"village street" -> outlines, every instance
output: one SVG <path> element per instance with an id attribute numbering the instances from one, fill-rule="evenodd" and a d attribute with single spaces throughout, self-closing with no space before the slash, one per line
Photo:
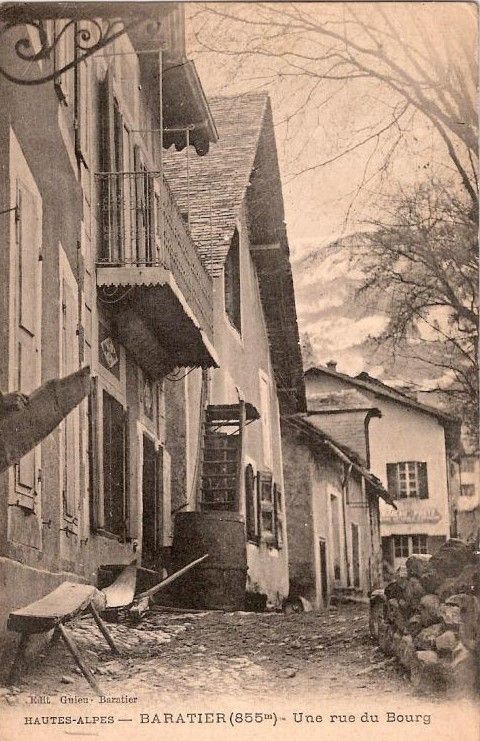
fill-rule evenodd
<path id="1" fill-rule="evenodd" d="M 319 738 L 337 741 L 405 741 L 417 733 L 425 741 L 450 741 L 456 737 L 458 723 L 463 723 L 462 738 L 471 741 L 478 739 L 478 707 L 470 698 L 423 694 L 415 690 L 394 659 L 387 659 L 374 645 L 368 633 L 368 608 L 361 603 L 331 607 L 327 611 L 286 615 L 282 613 L 166 612 L 156 607 L 138 624 L 111 624 L 110 629 L 122 656 L 113 659 L 90 617 L 81 617 L 71 629 L 83 657 L 87 659 L 104 696 L 97 698 L 61 644 L 33 658 L 13 688 L 0 689 L 0 706 L 6 729 L 5 741 L 22 741 L 34 733 L 37 740 L 65 739 L 65 735 L 88 735 L 115 741 L 131 734 L 131 739 L 186 741 L 192 738 L 210 741 L 281 738 Z"/>
<path id="2" fill-rule="evenodd" d="M 294 695 L 322 698 L 342 697 L 389 698 L 414 698 L 414 690 L 398 668 L 375 647 L 368 634 L 368 609 L 365 605 L 355 604 L 329 608 L 324 612 L 286 615 L 282 613 L 164 612 L 155 607 L 136 627 L 120 623 L 109 626 L 122 655 L 114 660 L 90 617 L 79 618 L 71 629 L 82 654 L 87 660 L 105 694 L 111 696 L 125 694 L 145 696 L 152 694 L 161 702 L 174 697 L 179 700 L 202 696 L 206 698 L 249 696 L 290 698 Z M 92 691 L 73 664 L 70 656 L 60 644 L 38 658 L 20 678 L 20 685 L 11 692 L 5 689 L 1 691 L 9 704 L 21 704 L 33 695 L 91 695 Z"/>

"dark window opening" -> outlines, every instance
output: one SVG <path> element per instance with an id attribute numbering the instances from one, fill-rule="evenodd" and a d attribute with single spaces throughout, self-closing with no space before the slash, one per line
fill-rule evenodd
<path id="1" fill-rule="evenodd" d="M 224 279 L 225 311 L 232 325 L 241 333 L 241 297 L 240 274 L 239 235 L 237 228 L 235 230 L 224 266 Z"/>
<path id="2" fill-rule="evenodd" d="M 103 395 L 103 496 L 104 530 L 121 537 L 125 536 L 127 509 L 127 478 L 126 474 L 127 454 L 127 414 L 120 403 L 104 390 Z"/>

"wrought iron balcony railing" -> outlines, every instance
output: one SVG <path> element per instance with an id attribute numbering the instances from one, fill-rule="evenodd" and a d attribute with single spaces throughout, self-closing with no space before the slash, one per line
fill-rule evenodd
<path id="1" fill-rule="evenodd" d="M 210 339 L 213 333 L 212 281 L 204 267 L 182 216 L 176 204 L 167 182 L 161 173 L 142 170 L 133 172 L 100 173 L 96 175 L 99 204 L 99 221 L 100 235 L 97 267 L 143 267 L 147 269 L 145 276 L 148 282 L 148 267 L 161 267 L 170 272 L 189 307 Z"/>

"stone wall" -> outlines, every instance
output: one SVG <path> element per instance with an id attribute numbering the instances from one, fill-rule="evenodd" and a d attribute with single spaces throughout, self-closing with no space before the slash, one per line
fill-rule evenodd
<path id="1" fill-rule="evenodd" d="M 407 560 L 405 569 L 388 584 L 383 592 L 373 593 L 371 603 L 371 631 L 386 655 L 396 656 L 416 686 L 427 689 L 432 687 L 464 692 L 479 690 L 480 626 L 480 568 L 477 554 L 459 539 L 450 539 L 433 555 L 414 555 Z"/>

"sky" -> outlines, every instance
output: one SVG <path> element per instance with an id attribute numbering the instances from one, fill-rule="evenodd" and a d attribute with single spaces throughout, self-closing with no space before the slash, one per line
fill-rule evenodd
<path id="1" fill-rule="evenodd" d="M 304 75 L 277 77 L 285 67 L 282 60 L 252 54 L 251 58 L 229 56 L 210 49 L 226 52 L 258 47 L 258 34 L 267 37 L 271 31 L 267 28 L 238 25 L 203 12 L 203 8 L 220 10 L 252 20 L 260 18 L 257 3 L 232 3 L 187 4 L 188 52 L 195 62 L 207 94 L 233 94 L 261 88 L 268 90 L 271 95 L 290 240 L 293 251 L 304 251 L 361 228 L 364 220 L 370 213 L 377 183 L 372 183 L 371 192 L 358 199 L 349 220 L 345 223 L 348 208 L 369 161 L 371 168 L 383 159 L 392 137 L 382 137 L 379 142 L 372 141 L 329 165 L 295 176 L 301 170 L 334 157 L 340 152 L 363 138 L 369 126 L 379 124 L 389 116 L 396 99 L 382 87 L 360 79 L 345 84 L 326 80 L 288 126 L 284 120 L 305 102 L 309 81 Z M 417 15 L 428 26 L 430 37 L 440 50 L 448 38 L 453 43 L 475 27 L 475 17 L 467 3 L 293 3 L 304 11 L 306 6 L 311 17 L 318 23 L 339 23 L 345 17 L 345 10 L 353 6 L 360 19 L 372 27 L 380 25 L 380 9 L 385 12 L 403 41 L 419 44 L 418 31 L 415 37 L 413 20 Z M 424 116 L 416 116 L 403 143 L 396 152 L 389 177 L 406 182 L 428 175 L 428 168 L 445 166 L 445 148 Z M 291 41 L 280 39 L 271 49 L 318 55 L 320 50 L 312 47 L 311 37 Z M 408 63 L 399 45 L 392 42 L 392 52 L 403 66 Z M 314 63 L 309 69 L 319 69 Z"/>
<path id="2" fill-rule="evenodd" d="M 271 97 L 297 299 L 300 330 L 309 333 L 320 363 L 338 355 L 346 372 L 360 372 L 368 367 L 385 376 L 385 368 L 368 362 L 364 350 L 366 338 L 381 332 L 386 320 L 379 309 L 351 311 L 352 292 L 356 278 L 344 253 L 336 262 L 334 257 L 317 259 L 308 270 L 308 255 L 315 255 L 333 241 L 370 228 L 367 221 L 381 217 L 382 194 L 433 177 L 452 177 L 452 169 L 444 145 L 427 119 L 419 113 L 408 114 L 395 126 L 357 148 L 352 147 L 383 127 L 398 110 L 399 98 L 383 84 L 360 78 L 353 80 L 324 79 L 318 84 L 317 71 L 327 69 L 315 60 L 331 51 L 315 30 L 305 35 L 295 32 L 296 10 L 315 28 L 321 26 L 338 31 L 342 29 L 361 45 L 384 43 L 389 56 L 416 79 L 424 70 L 415 70 L 408 47 L 434 57 L 436 67 L 433 71 L 441 85 L 456 84 L 449 77 L 448 52 L 467 78 L 476 36 L 476 7 L 469 3 L 403 3 L 291 3 L 263 5 L 233 2 L 229 3 L 186 3 L 188 56 L 194 59 L 207 95 L 231 95 L 252 90 L 267 89 Z M 232 22 L 224 14 L 256 21 L 258 25 Z M 277 29 L 268 22 L 272 17 L 290 27 Z M 401 126 L 403 138 L 393 148 Z M 387 158 L 388 167 L 375 175 Z"/>

